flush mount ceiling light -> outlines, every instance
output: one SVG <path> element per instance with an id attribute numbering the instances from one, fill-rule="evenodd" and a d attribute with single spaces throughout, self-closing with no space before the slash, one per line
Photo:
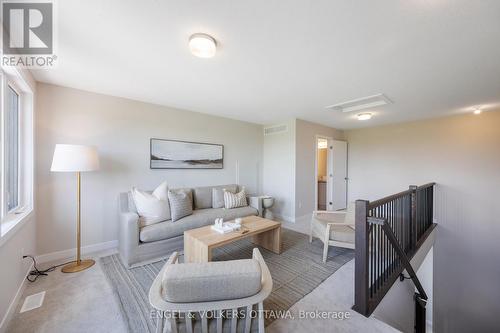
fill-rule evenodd
<path id="1" fill-rule="evenodd" d="M 190 50 L 192 54 L 198 57 L 205 58 L 210 58 L 214 56 L 216 52 L 216 46 L 217 44 L 215 39 L 209 35 L 202 33 L 197 33 L 192 35 L 189 39 L 189 44 Z"/>
<path id="2" fill-rule="evenodd" d="M 372 118 L 372 114 L 370 113 L 361 113 L 357 115 L 358 120 L 368 120 Z"/>
<path id="3" fill-rule="evenodd" d="M 481 113 L 482 111 L 480 107 L 476 107 L 473 113 L 476 115 L 482 114 Z"/>

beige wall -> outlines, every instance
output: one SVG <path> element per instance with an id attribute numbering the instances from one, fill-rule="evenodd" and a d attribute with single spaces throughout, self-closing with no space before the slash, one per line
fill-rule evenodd
<path id="1" fill-rule="evenodd" d="M 349 148 L 349 200 L 362 199 L 372 200 L 405 189 L 411 184 L 421 184 L 431 181 L 438 182 L 436 197 L 435 216 L 439 225 L 434 251 L 434 329 L 438 332 L 496 331 L 500 324 L 498 316 L 500 312 L 500 204 L 500 112 L 485 112 L 478 116 L 470 114 L 375 128 L 346 131 Z"/>
<path id="2" fill-rule="evenodd" d="M 172 187 L 212 185 L 238 182 L 246 187 L 250 193 L 261 193 L 262 173 L 262 126 L 254 124 L 217 117 L 124 99 L 45 84 L 38 84 L 38 115 L 36 124 L 38 156 L 37 160 L 38 254 L 44 254 L 74 248 L 76 203 L 75 199 L 76 183 L 75 174 L 51 173 L 50 168 L 55 143 L 87 144 L 98 146 L 101 162 L 101 171 L 82 174 L 82 245 L 93 244 L 116 240 L 118 231 L 117 200 L 119 192 L 126 191 L 135 186 L 145 189 L 152 189 L 165 179 Z M 149 146 L 151 137 L 224 144 L 224 170 L 149 170 Z"/>
<path id="3" fill-rule="evenodd" d="M 296 167 L 295 178 L 295 220 L 309 220 L 312 213 L 315 209 L 315 191 L 316 185 L 315 173 L 316 161 L 316 136 L 318 135 L 332 138 L 338 140 L 344 139 L 344 133 L 339 130 L 303 120 L 297 119 L 296 124 L 296 136 L 295 140 L 296 144 L 295 163 Z"/>
<path id="4" fill-rule="evenodd" d="M 291 119 L 283 123 L 287 125 L 287 131 L 283 133 L 272 134 L 264 136 L 264 144 L 263 148 L 264 156 L 263 181 L 264 194 L 275 197 L 275 203 L 272 209 L 277 218 L 287 221 L 294 221 L 295 199 L 295 189 L 294 185 L 295 165 L 295 133 L 296 119 Z"/>
<path id="5" fill-rule="evenodd" d="M 314 209 L 315 199 L 316 137 L 317 135 L 339 139 L 343 139 L 343 132 L 335 129 L 299 119 L 291 119 L 286 122 L 289 130 L 285 133 L 273 134 L 264 137 L 264 191 L 266 195 L 274 196 L 276 201 L 273 211 L 279 218 L 289 222 L 295 222 L 299 219 L 309 220 Z"/>

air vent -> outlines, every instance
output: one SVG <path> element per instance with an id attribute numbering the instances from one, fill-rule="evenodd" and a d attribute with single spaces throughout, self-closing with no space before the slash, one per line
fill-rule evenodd
<path id="1" fill-rule="evenodd" d="M 383 94 L 374 95 L 357 99 L 352 100 L 325 107 L 335 111 L 347 112 L 351 112 L 363 110 L 385 105 L 392 104 L 392 101 Z"/>
<path id="2" fill-rule="evenodd" d="M 264 128 L 264 134 L 265 136 L 277 134 L 287 132 L 288 128 L 286 124 L 281 124 L 283 125 L 278 125 L 267 127 Z"/>
<path id="3" fill-rule="evenodd" d="M 45 295 L 45 291 L 42 291 L 42 292 L 28 296 L 26 298 L 20 311 L 20 313 L 21 313 L 35 309 L 40 307 L 43 303 Z"/>

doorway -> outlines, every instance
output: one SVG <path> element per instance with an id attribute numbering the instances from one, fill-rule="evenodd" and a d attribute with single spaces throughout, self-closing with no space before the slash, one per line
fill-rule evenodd
<path id="1" fill-rule="evenodd" d="M 316 200 L 315 209 L 320 210 L 338 210 L 345 209 L 347 205 L 347 142 L 317 135 L 315 148 L 316 150 L 316 161 L 315 176 Z"/>
<path id="2" fill-rule="evenodd" d="M 323 138 L 317 138 L 317 174 L 316 178 L 317 186 L 317 201 L 316 210 L 327 210 L 327 172 L 328 144 L 328 140 Z"/>

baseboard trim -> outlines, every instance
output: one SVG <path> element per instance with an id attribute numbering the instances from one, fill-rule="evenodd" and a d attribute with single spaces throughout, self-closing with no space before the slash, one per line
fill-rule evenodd
<path id="1" fill-rule="evenodd" d="M 312 216 L 312 213 L 311 213 L 296 217 L 295 218 L 295 223 L 299 224 L 304 223 L 305 223 L 309 224 L 311 220 Z"/>
<path id="2" fill-rule="evenodd" d="M 10 303 L 6 313 L 2 320 L 0 324 L 0 333 L 5 333 L 10 322 L 15 313 L 15 311 L 20 300 L 27 285 L 27 279 L 25 278 L 33 268 L 33 264 L 31 264 L 25 274 L 23 280 L 20 285 L 15 295 L 15 296 Z"/>
<path id="3" fill-rule="evenodd" d="M 291 223 L 295 223 L 295 222 L 294 218 L 287 216 L 282 215 L 274 213 L 274 218 L 280 221 Z"/>
<path id="4" fill-rule="evenodd" d="M 72 248 L 74 249 L 69 249 L 61 251 L 53 252 L 36 256 L 37 263 L 45 263 L 58 260 L 70 258 L 74 257 L 76 252 L 76 248 Z M 113 249 L 118 247 L 118 240 L 111 241 L 83 246 L 81 250 L 82 255 L 85 255 L 97 252 L 102 251 Z"/>

